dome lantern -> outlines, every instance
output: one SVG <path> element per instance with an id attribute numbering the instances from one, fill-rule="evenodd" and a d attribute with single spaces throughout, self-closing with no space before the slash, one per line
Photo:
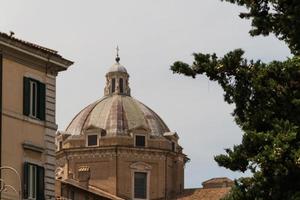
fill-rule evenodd
<path id="1" fill-rule="evenodd" d="M 116 63 L 110 67 L 107 74 L 106 75 L 106 85 L 104 91 L 104 95 L 106 96 L 118 94 L 116 95 L 125 95 L 130 96 L 129 78 L 129 74 L 127 72 L 126 68 L 120 64 L 119 50 L 118 46 L 117 48 Z"/>

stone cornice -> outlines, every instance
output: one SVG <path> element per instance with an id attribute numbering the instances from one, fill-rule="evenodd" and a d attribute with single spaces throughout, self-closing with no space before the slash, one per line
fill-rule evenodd
<path id="1" fill-rule="evenodd" d="M 45 148 L 41 146 L 31 143 L 33 142 L 28 141 L 24 141 L 22 145 L 24 149 L 25 149 L 33 151 L 40 153 L 43 153 L 45 150 Z"/>

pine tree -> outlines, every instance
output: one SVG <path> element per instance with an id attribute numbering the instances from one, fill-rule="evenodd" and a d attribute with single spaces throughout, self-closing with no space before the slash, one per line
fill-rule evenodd
<path id="1" fill-rule="evenodd" d="M 193 53 L 194 61 L 192 65 L 179 61 L 175 62 L 170 68 L 174 72 L 195 78 L 198 75 L 206 75 L 210 80 L 218 82 L 224 91 L 224 99 L 227 103 L 235 105 L 233 113 L 236 122 L 243 131 L 243 138 L 241 144 L 234 146 L 230 149 L 226 149 L 226 154 L 214 156 L 218 164 L 231 170 L 244 172 L 248 170 L 252 171 L 252 176 L 241 178 L 235 181 L 235 185 L 225 200 L 300 200 L 300 0 L 263 0 L 259 1 L 247 0 L 225 0 L 248 8 L 249 13 L 240 13 L 241 18 L 251 19 L 253 28 L 249 33 L 253 36 L 274 33 L 278 38 L 286 42 L 294 56 L 284 61 L 275 61 L 268 63 L 264 63 L 259 60 L 255 61 L 244 58 L 244 50 L 238 49 L 230 52 L 220 58 L 215 54 Z"/>

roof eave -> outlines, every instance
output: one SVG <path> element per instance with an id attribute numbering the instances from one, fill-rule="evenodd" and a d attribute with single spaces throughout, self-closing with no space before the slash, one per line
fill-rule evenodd
<path id="1" fill-rule="evenodd" d="M 67 70 L 69 66 L 70 66 L 75 63 L 74 62 L 64 58 L 58 54 L 57 55 L 55 50 L 51 50 L 52 51 L 56 53 L 49 52 L 51 51 L 47 52 L 47 50 L 39 49 L 36 47 L 32 47 L 19 41 L 18 40 L 13 38 L 3 37 L 0 36 L 0 45 L 2 45 L 8 48 L 10 48 L 23 53 L 27 55 L 32 56 L 36 58 L 44 61 L 49 62 L 55 66 L 56 66 L 56 71 L 63 71 Z M 47 48 L 42 47 L 45 49 Z"/>

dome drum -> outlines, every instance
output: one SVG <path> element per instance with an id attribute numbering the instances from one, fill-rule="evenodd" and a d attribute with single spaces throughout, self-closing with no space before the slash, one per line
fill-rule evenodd
<path id="1" fill-rule="evenodd" d="M 139 148 L 153 149 L 157 149 L 167 151 L 171 151 L 175 153 L 182 153 L 182 149 L 178 143 L 177 139 L 173 138 L 169 138 L 168 136 L 160 137 L 148 135 L 146 131 L 138 130 L 131 132 L 127 135 L 121 135 L 114 137 L 100 135 L 104 131 L 100 129 L 95 129 L 86 131 L 81 135 L 73 135 L 67 134 L 63 132 L 59 132 L 57 137 L 57 143 L 62 142 L 62 145 L 59 150 L 65 149 L 80 148 L 98 148 L 114 146 L 121 146 L 134 148 L 138 146 L 136 146 L 136 136 L 145 136 L 145 146 Z M 88 142 L 89 136 L 93 136 L 95 135 L 97 139 L 96 145 L 89 146 Z M 176 144 L 176 148 L 172 147 Z"/>

